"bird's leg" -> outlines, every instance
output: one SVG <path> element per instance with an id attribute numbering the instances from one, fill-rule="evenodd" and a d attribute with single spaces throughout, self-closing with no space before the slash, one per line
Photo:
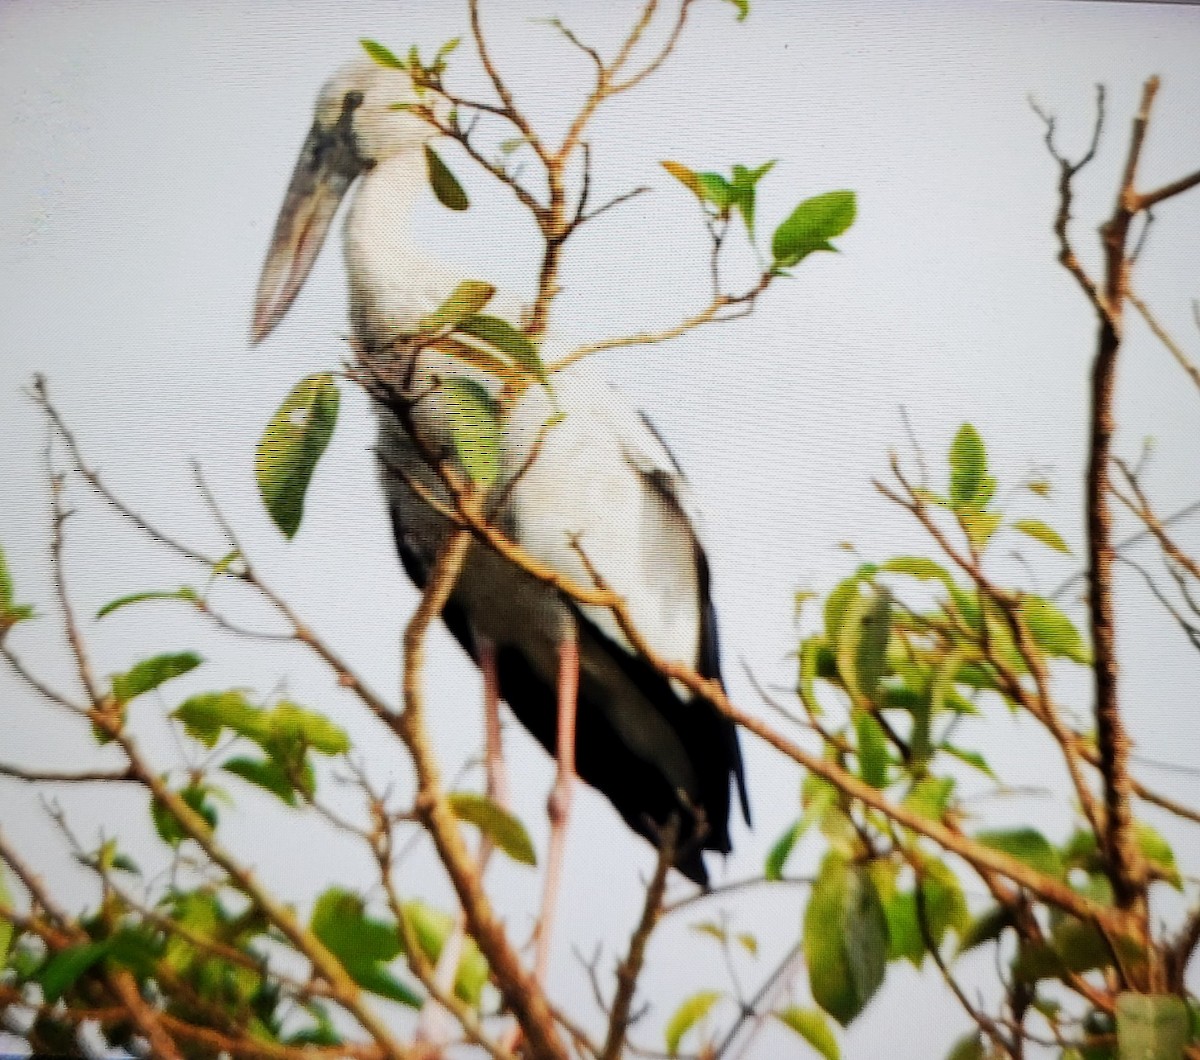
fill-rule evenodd
<path id="1" fill-rule="evenodd" d="M 544 983 L 548 969 L 553 922 L 562 870 L 567 825 L 575 775 L 576 723 L 579 670 L 578 642 L 573 628 L 560 640 L 559 649 L 557 692 L 558 709 L 556 751 L 557 767 L 556 780 L 548 801 L 551 832 L 542 904 L 538 920 L 535 962 L 535 976 L 538 982 Z"/>
<path id="2" fill-rule="evenodd" d="M 507 809 L 509 804 L 509 793 L 502 746 L 499 688 L 495 648 L 491 641 L 477 636 L 479 664 L 483 681 L 484 702 L 486 791 L 489 799 Z M 446 996 L 454 991 L 466 937 L 465 915 L 460 909 L 454 929 L 445 941 L 435 969 L 435 983 Z M 435 1048 L 443 1046 L 451 1040 L 453 1024 L 450 1014 L 438 1003 L 430 999 L 422 1008 L 417 1030 L 417 1040 Z M 477 859 L 477 870 L 481 879 L 495 845 L 482 834 Z"/>

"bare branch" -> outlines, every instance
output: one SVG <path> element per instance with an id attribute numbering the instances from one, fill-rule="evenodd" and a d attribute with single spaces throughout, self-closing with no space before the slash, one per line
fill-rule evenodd
<path id="1" fill-rule="evenodd" d="M 1168 350 L 1191 379 L 1195 386 L 1200 390 L 1200 368 L 1188 358 L 1180 345 L 1175 341 L 1151 312 L 1146 303 L 1132 289 L 1127 292 L 1128 298 L 1142 316 L 1155 335 Z"/>

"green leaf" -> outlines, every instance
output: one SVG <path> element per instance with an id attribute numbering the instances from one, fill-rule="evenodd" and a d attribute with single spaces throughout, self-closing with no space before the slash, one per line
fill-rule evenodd
<path id="1" fill-rule="evenodd" d="M 724 928 L 712 921 L 705 921 L 696 923 L 689 925 L 690 930 L 711 937 L 719 942 L 724 943 L 727 939 L 727 933 Z"/>
<path id="2" fill-rule="evenodd" d="M 784 867 L 796 843 L 802 834 L 803 830 L 801 822 L 797 821 L 784 832 L 772 847 L 767 856 L 764 867 L 764 875 L 767 880 L 772 881 L 782 880 Z"/>
<path id="3" fill-rule="evenodd" d="M 938 580 L 949 585 L 952 580 L 946 569 L 934 561 L 924 557 L 914 556 L 903 556 L 890 559 L 881 564 L 881 570 L 908 575 L 923 580 Z"/>
<path id="4" fill-rule="evenodd" d="M 888 930 L 885 910 L 870 874 L 864 867 L 851 864 L 834 852 L 825 857 L 813 887 L 804 920 L 804 948 L 813 999 L 843 1026 L 860 1014 L 884 980 L 888 949 Z"/>
<path id="5" fill-rule="evenodd" d="M 548 384 L 548 375 L 538 350 L 525 334 L 501 318 L 485 315 L 474 315 L 460 322 L 456 328 L 456 332 L 467 334 L 483 342 L 505 354 L 532 374 L 543 384 Z"/>
<path id="6" fill-rule="evenodd" d="M 431 964 L 437 966 L 444 944 L 456 927 L 455 918 L 418 900 L 403 903 L 401 910 L 419 945 Z M 477 1006 L 480 1001 L 483 987 L 488 980 L 489 972 L 487 963 L 474 940 L 468 937 L 464 941 L 456 979 L 456 994 L 466 1003 Z"/>
<path id="7" fill-rule="evenodd" d="M 931 820 L 940 821 L 949 807 L 955 784 L 954 778 L 928 776 L 921 779 L 903 799 L 903 805 L 924 817 Z"/>
<path id="8" fill-rule="evenodd" d="M 311 765 L 306 760 L 294 773 L 290 773 L 280 762 L 270 759 L 257 759 L 246 757 L 237 757 L 222 763 L 222 769 L 274 794 L 289 806 L 295 806 L 297 789 L 310 798 L 315 792 L 315 779 Z"/>
<path id="9" fill-rule="evenodd" d="M 449 806 L 458 818 L 477 827 L 486 837 L 513 859 L 527 865 L 536 865 L 536 855 L 526 828 L 518 818 L 485 796 L 468 792 L 455 792 L 448 796 Z"/>
<path id="10" fill-rule="evenodd" d="M 951 474 L 949 496 L 952 507 L 959 511 L 980 507 L 976 501 L 987 476 L 987 456 L 983 441 L 977 430 L 969 423 L 964 423 L 955 435 L 949 454 L 949 461 Z"/>
<path id="11" fill-rule="evenodd" d="M 268 751 L 276 749 L 282 744 L 302 744 L 328 756 L 346 753 L 350 748 L 350 741 L 346 732 L 323 715 L 306 709 L 288 700 L 281 700 L 265 717 L 267 736 L 263 741 L 256 741 Z"/>
<path id="12" fill-rule="evenodd" d="M 712 204 L 722 216 L 726 215 L 733 204 L 734 198 L 733 188 L 723 176 L 712 172 L 700 172 L 695 175 L 700 191 L 701 199 Z"/>
<path id="13" fill-rule="evenodd" d="M 465 319 L 479 314 L 495 294 L 495 287 L 483 281 L 466 280 L 459 283 L 449 297 L 432 313 L 423 318 L 420 324 L 420 330 L 427 332 L 434 332 L 458 327 Z"/>
<path id="14" fill-rule="evenodd" d="M 330 372 L 306 376 L 292 390 L 269 422 L 257 446 L 255 464 L 256 477 L 261 497 L 273 521 L 288 538 L 293 537 L 302 522 L 305 496 L 316 466 L 327 446 L 337 420 L 340 395 Z"/>
<path id="15" fill-rule="evenodd" d="M 454 211 L 465 211 L 469 206 L 468 197 L 458 181 L 451 171 L 431 147 L 427 143 L 424 148 L 428 179 L 438 201 L 444 206 Z"/>
<path id="16" fill-rule="evenodd" d="M 968 765 L 999 783 L 999 779 L 983 755 L 976 751 L 961 748 L 948 744 L 942 744 L 938 749 Z"/>
<path id="17" fill-rule="evenodd" d="M 1038 647 L 1048 655 L 1066 658 L 1083 665 L 1088 665 L 1092 662 L 1091 654 L 1078 630 L 1069 618 L 1050 600 L 1035 595 L 1026 595 L 1021 598 L 1021 611 L 1022 617 Z"/>
<path id="18" fill-rule="evenodd" d="M 449 414 L 449 426 L 455 450 L 460 462 L 471 479 L 485 490 L 493 485 L 500 476 L 502 458 L 501 447 L 502 442 L 498 408 L 495 402 L 483 386 L 471 379 L 459 377 L 442 380 L 439 392 L 445 400 Z"/>
<path id="19" fill-rule="evenodd" d="M 842 626 L 852 607 L 862 605 L 856 603 L 861 597 L 857 575 L 842 579 L 827 596 L 824 608 L 825 638 L 828 644 L 836 649 L 839 644 Z"/>
<path id="20" fill-rule="evenodd" d="M 744 21 L 749 13 L 749 0 L 725 0 L 736 8 L 737 13 L 736 17 L 738 21 Z"/>
<path id="21" fill-rule="evenodd" d="M 0 614 L 7 613 L 12 605 L 14 593 L 14 587 L 5 554 L 4 549 L 0 546 Z"/>
<path id="22" fill-rule="evenodd" d="M 735 936 L 736 941 L 752 956 L 757 957 L 759 950 L 759 944 L 756 936 L 747 932 L 741 932 Z"/>
<path id="23" fill-rule="evenodd" d="M 36 981 L 40 984 L 47 1004 L 54 1004 L 72 987 L 82 974 L 108 954 L 111 940 L 101 940 L 64 949 L 52 955 L 36 977 Z"/>
<path id="24" fill-rule="evenodd" d="M 877 719 L 871 714 L 865 711 L 858 711 L 855 725 L 858 741 L 858 754 L 861 778 L 874 788 L 883 789 L 887 784 L 887 777 L 890 758 L 887 738 Z"/>
<path id="25" fill-rule="evenodd" d="M 888 961 L 907 960 L 916 967 L 920 967 L 926 953 L 926 949 L 918 918 L 915 892 L 896 892 L 884 904 L 889 936 Z"/>
<path id="26" fill-rule="evenodd" d="M 1182 880 L 1172 848 L 1158 831 L 1145 822 L 1137 821 L 1134 825 L 1135 836 L 1143 857 L 1162 879 L 1178 890 L 1182 890 Z"/>
<path id="27" fill-rule="evenodd" d="M 1175 995 L 1147 995 L 1123 993 L 1117 996 L 1117 1031 L 1119 1055 L 1125 1060 L 1180 1060 L 1190 1035 L 1190 1021 L 1186 1003 Z"/>
<path id="28" fill-rule="evenodd" d="M 210 748 L 216 745 L 223 728 L 227 728 L 236 734 L 256 739 L 266 733 L 265 712 L 250 703 L 242 691 L 232 690 L 226 692 L 198 694 L 184 701 L 171 715 L 183 724 L 188 735 Z"/>
<path id="29" fill-rule="evenodd" d="M 4 970 L 7 965 L 12 939 L 14 935 L 14 926 L 12 921 L 0 917 L 0 973 Z M 13 910 L 13 899 L 7 884 L 7 868 L 0 864 L 0 905 Z"/>
<path id="30" fill-rule="evenodd" d="M 1012 528 L 1064 554 L 1070 554 L 1071 550 L 1059 533 L 1043 521 L 1036 519 L 1021 519 L 1015 521 L 1011 524 Z"/>
<path id="31" fill-rule="evenodd" d="M 852 191 L 841 190 L 826 193 L 803 201 L 776 230 L 772 239 L 772 251 L 776 268 L 791 268 L 813 252 L 836 250 L 829 241 L 845 232 L 852 224 L 856 215 L 856 198 Z"/>
<path id="32" fill-rule="evenodd" d="M 669 1020 L 664 1033 L 668 1053 L 673 1057 L 678 1054 L 679 1046 L 685 1035 L 698 1023 L 705 1018 L 716 1002 L 722 998 L 722 993 L 717 991 L 701 991 L 684 1000 Z"/>
<path id="33" fill-rule="evenodd" d="M 98 610 L 95 617 L 101 619 L 114 612 L 127 606 L 146 601 L 155 600 L 179 600 L 194 603 L 200 599 L 195 590 L 186 586 L 175 590 L 159 591 L 147 591 L 127 595 L 111 601 Z"/>
<path id="34" fill-rule="evenodd" d="M 987 1060 L 987 1053 L 985 1044 L 980 1031 L 974 1031 L 957 1040 L 947 1055 L 946 1060 Z"/>
<path id="35" fill-rule="evenodd" d="M 755 236 L 755 203 L 757 182 L 776 165 L 773 160 L 753 169 L 749 169 L 741 165 L 734 165 L 732 170 L 733 178 L 730 184 L 732 194 L 730 203 L 742 216 L 752 243 Z"/>
<path id="36" fill-rule="evenodd" d="M 360 39 L 360 44 L 371 59 L 380 65 L 393 69 L 406 70 L 406 65 L 392 51 L 385 46 L 373 40 L 367 39 Z"/>
<path id="37" fill-rule="evenodd" d="M 840 1060 L 840 1051 L 836 1037 L 823 1012 L 814 1008 L 804 1008 L 797 1006 L 791 1006 L 775 1014 L 777 1019 L 801 1037 L 819 1054 L 827 1060 Z"/>
<path id="38" fill-rule="evenodd" d="M 1036 870 L 1057 879 L 1062 877 L 1064 870 L 1060 854 L 1045 837 L 1032 828 L 1020 828 L 1011 830 L 996 830 L 977 833 L 974 838 L 978 842 L 990 848 L 1001 851 Z"/>
<path id="39" fill-rule="evenodd" d="M 140 662 L 124 674 L 112 676 L 112 694 L 119 704 L 124 704 L 174 678 L 187 673 L 199 666 L 203 660 L 193 652 L 161 654 Z"/>
<path id="40" fill-rule="evenodd" d="M 157 833 L 163 841 L 174 847 L 190 837 L 181 824 L 165 804 L 153 798 L 150 805 L 152 819 Z M 182 800 L 203 819 L 210 829 L 215 828 L 218 822 L 217 812 L 207 797 L 213 789 L 203 784 L 193 784 L 177 792 Z"/>
<path id="41" fill-rule="evenodd" d="M 419 996 L 391 975 L 385 966 L 399 956 L 403 949 L 397 926 L 366 916 L 363 900 L 357 894 L 332 887 L 317 899 L 310 922 L 311 931 L 341 963 L 350 977 L 365 990 L 418 1009 L 422 1003 Z"/>

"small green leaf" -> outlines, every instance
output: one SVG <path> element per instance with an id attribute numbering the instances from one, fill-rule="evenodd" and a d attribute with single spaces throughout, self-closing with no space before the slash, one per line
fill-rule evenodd
<path id="1" fill-rule="evenodd" d="M 12 922 L 0 916 L 0 973 L 4 970 L 7 965 L 12 939 L 14 935 L 14 926 Z M 0 905 L 10 910 L 14 909 L 12 896 L 7 884 L 7 868 L 0 864 Z"/>
<path id="2" fill-rule="evenodd" d="M 949 807 L 955 784 L 954 778 L 928 776 L 921 779 L 903 799 L 903 805 L 922 816 L 931 820 L 940 821 Z"/>
<path id="3" fill-rule="evenodd" d="M 744 21 L 749 13 L 749 0 L 725 0 L 734 6 L 737 12 L 736 17 L 737 21 Z"/>
<path id="4" fill-rule="evenodd" d="M 664 1035 L 668 1053 L 673 1057 L 677 1055 L 681 1041 L 694 1026 L 704 1019 L 712 1008 L 723 996 L 719 991 L 701 991 L 684 1000 L 671 1017 L 665 1029 Z"/>
<path id="5" fill-rule="evenodd" d="M 1176 995 L 1147 995 L 1123 993 L 1117 996 L 1117 1031 L 1119 1056 L 1124 1060 L 1180 1060 L 1190 1035 L 1190 1017 L 1185 1002 Z"/>
<path id="6" fill-rule="evenodd" d="M 14 587 L 5 554 L 4 549 L 0 546 L 0 614 L 6 614 L 10 609 L 13 603 Z"/>
<path id="7" fill-rule="evenodd" d="M 403 903 L 401 911 L 419 946 L 432 964 L 436 966 L 445 943 L 455 929 L 455 918 L 417 899 Z M 468 937 L 464 941 L 456 979 L 456 993 L 466 1003 L 477 1006 L 489 976 L 488 964 L 474 940 Z"/>
<path id="8" fill-rule="evenodd" d="M 223 728 L 228 728 L 236 734 L 255 738 L 265 733 L 264 711 L 250 703 L 242 691 L 232 690 L 226 692 L 198 694 L 184 701 L 171 715 L 182 723 L 188 735 L 210 748 L 215 745 Z"/>
<path id="9" fill-rule="evenodd" d="M 1014 521 L 1011 525 L 1013 529 L 1017 530 L 1057 551 L 1069 555 L 1071 550 L 1059 533 L 1043 521 L 1036 519 L 1022 519 Z"/>
<path id="10" fill-rule="evenodd" d="M 1091 654 L 1078 630 L 1067 616 L 1050 600 L 1035 595 L 1025 595 L 1021 600 L 1022 617 L 1038 647 L 1049 655 L 1063 657 L 1084 665 L 1091 664 Z"/>
<path id="11" fill-rule="evenodd" d="M 152 819 L 157 833 L 163 841 L 174 847 L 190 837 L 180 822 L 164 803 L 152 798 L 150 806 Z M 202 784 L 192 784 L 178 792 L 180 799 L 199 815 L 210 829 L 214 829 L 218 822 L 217 812 L 207 797 L 214 789 Z"/>
<path id="12" fill-rule="evenodd" d="M 774 1014 L 777 1019 L 801 1037 L 819 1054 L 827 1060 L 840 1060 L 840 1051 L 837 1040 L 824 1013 L 817 1009 L 792 1006 Z"/>
<path id="13" fill-rule="evenodd" d="M 803 830 L 801 821 L 797 821 L 784 832 L 772 847 L 767 856 L 764 868 L 764 875 L 767 880 L 772 881 L 782 880 L 784 867 L 796 843 L 802 834 Z"/>
<path id="14" fill-rule="evenodd" d="M 150 600 L 180 600 L 191 603 L 197 602 L 200 598 L 194 589 L 185 586 L 175 590 L 157 591 L 148 591 L 131 594 L 121 597 L 109 602 L 97 611 L 96 618 L 101 619 L 114 612 L 127 606 Z"/>
<path id="15" fill-rule="evenodd" d="M 523 864 L 536 865 L 536 855 L 526 828 L 518 818 L 485 796 L 468 792 L 455 792 L 448 796 L 449 806 L 458 818 L 477 827 L 483 834 L 510 857 Z"/>
<path id="16" fill-rule="evenodd" d="M 923 580 L 939 580 L 947 584 L 951 582 L 950 574 L 944 568 L 934 561 L 924 557 L 912 556 L 903 556 L 890 559 L 881 564 L 881 570 L 905 574 Z"/>
<path id="17" fill-rule="evenodd" d="M 772 250 L 776 268 L 790 268 L 814 252 L 836 250 L 829 241 L 845 232 L 852 224 L 856 215 L 856 198 L 854 192 L 842 190 L 825 193 L 802 202 L 776 230 L 772 239 Z"/>
<path id="18" fill-rule="evenodd" d="M 289 539 L 294 536 L 302 521 L 305 496 L 316 466 L 327 446 L 337 420 L 340 395 L 330 373 L 320 373 L 304 377 L 292 390 L 269 422 L 257 446 L 255 464 L 256 477 L 261 497 L 273 521 Z"/>
<path id="19" fill-rule="evenodd" d="M 998 782 L 999 779 L 983 755 L 976 751 L 965 749 L 949 744 L 944 744 L 938 749 L 959 760 Z"/>
<path id="20" fill-rule="evenodd" d="M 536 347 L 525 334 L 501 318 L 485 315 L 474 315 L 460 322 L 455 331 L 474 337 L 505 354 L 532 374 L 543 384 L 548 384 L 548 373 Z"/>
<path id="21" fill-rule="evenodd" d="M 138 663 L 124 674 L 112 676 L 112 689 L 114 698 L 122 705 L 172 679 L 187 673 L 199 666 L 203 661 L 200 656 L 192 652 L 160 654 Z"/>
<path id="22" fill-rule="evenodd" d="M 385 46 L 373 40 L 367 39 L 361 39 L 360 44 L 371 59 L 380 65 L 393 69 L 406 70 L 406 65 L 392 51 Z"/>
<path id="23" fill-rule="evenodd" d="M 747 932 L 741 932 L 734 937 L 741 947 L 752 956 L 757 957 L 759 950 L 759 944 L 756 936 Z"/>
<path id="24" fill-rule="evenodd" d="M 707 935 L 719 942 L 724 943 L 727 939 L 727 933 L 724 928 L 712 921 L 705 921 L 696 923 L 689 925 L 689 929 L 699 934 Z"/>
<path id="25" fill-rule="evenodd" d="M 700 172 L 695 175 L 700 191 L 701 199 L 713 205 L 723 217 L 727 214 L 734 201 L 734 192 L 732 187 L 726 179 L 719 174 L 711 172 Z"/>
<path id="26" fill-rule="evenodd" d="M 356 894 L 337 888 L 330 888 L 317 899 L 310 922 L 311 931 L 341 963 L 350 977 L 364 990 L 418 1009 L 422 1003 L 419 996 L 390 974 L 385 966 L 399 956 L 403 949 L 397 926 L 366 916 L 363 900 Z"/>
<path id="27" fill-rule="evenodd" d="M 974 838 L 983 845 L 1005 853 L 1034 869 L 1054 878 L 1061 878 L 1064 872 L 1061 856 L 1045 837 L 1032 828 L 1019 828 L 1011 830 L 996 830 L 977 833 Z"/>
<path id="28" fill-rule="evenodd" d="M 756 186 L 759 180 L 774 167 L 775 161 L 773 160 L 753 169 L 749 169 L 741 165 L 734 165 L 732 170 L 733 178 L 730 183 L 731 191 L 731 204 L 742 216 L 752 243 L 755 236 L 755 212 Z"/>
<path id="29" fill-rule="evenodd" d="M 47 1004 L 54 1004 L 72 987 L 82 974 L 107 955 L 110 947 L 110 939 L 63 949 L 52 955 L 37 977 Z"/>
<path id="30" fill-rule="evenodd" d="M 423 318 L 420 324 L 421 331 L 436 332 L 457 327 L 465 320 L 480 313 L 495 294 L 495 286 L 482 281 L 466 280 L 459 283 L 449 297 L 432 313 Z"/>
<path id="31" fill-rule="evenodd" d="M 279 762 L 271 759 L 258 759 L 241 756 L 222 763 L 222 769 L 272 793 L 289 806 L 295 806 L 297 789 L 310 798 L 315 790 L 315 779 L 311 765 L 306 761 L 292 774 Z"/>
<path id="32" fill-rule="evenodd" d="M 450 210 L 462 212 L 469 208 L 469 199 L 458 181 L 451 171 L 432 148 L 427 143 L 424 148 L 429 182 L 439 202 Z"/>
<path id="33" fill-rule="evenodd" d="M 471 479 L 486 490 L 496 482 L 500 475 L 502 456 L 501 448 L 502 438 L 497 405 L 485 388 L 473 380 L 461 376 L 442 380 L 439 391 L 446 403 L 449 414 L 449 427 L 455 450 L 460 462 Z"/>
<path id="34" fill-rule="evenodd" d="M 974 1031 L 959 1039 L 952 1047 L 945 1060 L 987 1060 L 987 1053 L 985 1044 L 980 1031 Z"/>
<path id="35" fill-rule="evenodd" d="M 951 475 L 949 495 L 951 505 L 957 510 L 970 509 L 977 506 L 977 498 L 987 474 L 987 458 L 985 446 L 977 430 L 970 423 L 964 423 L 957 432 L 949 453 Z"/>
<path id="36" fill-rule="evenodd" d="M 855 725 L 858 741 L 858 755 L 861 778 L 876 789 L 883 789 L 887 784 L 890 756 L 887 738 L 877 719 L 871 714 L 865 711 L 858 711 Z"/>
<path id="37" fill-rule="evenodd" d="M 883 982 L 888 952 L 888 929 L 885 911 L 869 872 L 862 866 L 852 864 L 836 853 L 826 855 L 814 884 L 804 919 L 804 948 L 812 994 L 815 1001 L 841 1024 L 846 1025 L 860 1014 Z"/>
<path id="38" fill-rule="evenodd" d="M 1163 880 L 1178 890 L 1182 890 L 1182 879 L 1180 875 L 1173 850 L 1162 835 L 1151 826 L 1138 820 L 1134 825 L 1135 836 L 1142 854 L 1148 863 Z"/>

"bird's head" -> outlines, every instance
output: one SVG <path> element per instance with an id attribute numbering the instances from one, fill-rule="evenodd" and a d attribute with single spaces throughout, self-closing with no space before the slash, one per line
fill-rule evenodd
<path id="1" fill-rule="evenodd" d="M 283 317 L 300 290 L 320 250 L 341 200 L 359 176 L 401 154 L 420 152 L 438 131 L 414 109 L 414 105 L 431 107 L 437 117 L 444 118 L 443 103 L 430 92 L 420 99 L 408 74 L 365 59 L 343 67 L 323 87 L 318 98 L 313 125 L 304 143 L 281 208 L 259 283 L 251 332 L 252 344 L 263 340 Z"/>

